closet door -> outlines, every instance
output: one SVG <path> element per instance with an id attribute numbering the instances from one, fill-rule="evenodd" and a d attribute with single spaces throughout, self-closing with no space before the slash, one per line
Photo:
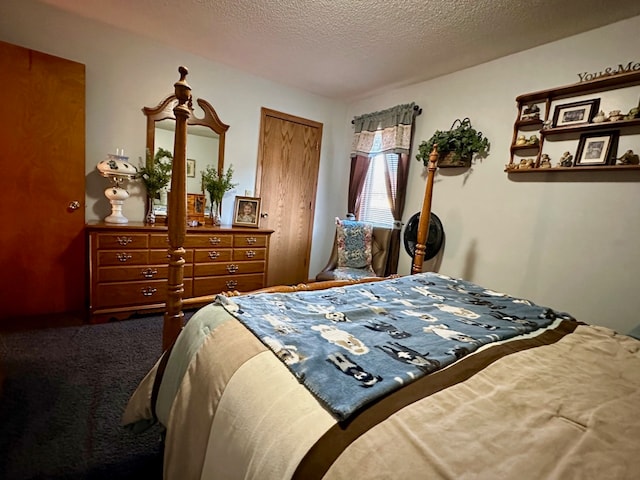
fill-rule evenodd
<path id="1" fill-rule="evenodd" d="M 85 243 L 83 234 L 85 221 L 85 68 L 82 64 L 9 44 L 0 42 L 0 102 L 2 106 L 0 125 L 3 141 L 0 151 L 2 204 L 0 208 L 0 222 L 3 226 L 0 236 L 0 323 L 5 326 L 35 315 L 68 313 L 81 314 L 85 309 Z"/>
<path id="2" fill-rule="evenodd" d="M 309 277 L 309 266 L 322 133 L 322 124 L 317 122 L 263 108 L 261 121 L 260 146 L 257 174 L 257 194 L 262 198 L 261 211 L 268 215 L 260 220 L 260 227 L 274 230 L 270 240 L 267 280 L 268 285 L 288 285 L 306 282 Z"/>

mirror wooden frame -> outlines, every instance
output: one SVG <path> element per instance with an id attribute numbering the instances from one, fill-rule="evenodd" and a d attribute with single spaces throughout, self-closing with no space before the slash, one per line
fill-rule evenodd
<path id="1" fill-rule="evenodd" d="M 211 129 L 219 135 L 218 161 L 217 170 L 219 172 L 223 171 L 224 165 L 225 133 L 228 129 L 229 125 L 223 123 L 218 116 L 214 108 L 205 100 L 199 98 L 195 100 L 205 114 L 202 118 L 197 118 L 194 114 L 192 99 L 189 100 L 187 106 L 191 112 L 191 114 L 187 121 L 187 126 L 192 125 L 197 125 L 207 127 Z M 173 109 L 178 102 L 175 94 L 171 94 L 164 99 L 155 107 L 143 107 L 143 112 L 147 118 L 146 139 L 146 147 L 152 155 L 155 151 L 155 122 L 167 119 L 175 120 Z"/>

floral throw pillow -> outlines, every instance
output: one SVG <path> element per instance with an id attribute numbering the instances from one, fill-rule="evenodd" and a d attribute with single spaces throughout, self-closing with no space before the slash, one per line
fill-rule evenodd
<path id="1" fill-rule="evenodd" d="M 371 224 L 364 222 L 345 220 L 341 220 L 337 227 L 337 233 L 338 267 L 346 267 L 373 271 L 371 266 L 372 260 L 372 234 L 373 228 Z"/>

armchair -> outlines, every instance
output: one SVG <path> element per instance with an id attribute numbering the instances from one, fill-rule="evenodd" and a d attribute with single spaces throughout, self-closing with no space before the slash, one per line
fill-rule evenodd
<path id="1" fill-rule="evenodd" d="M 383 277 L 387 275 L 386 268 L 391 236 L 393 230 L 389 228 L 371 226 L 370 244 L 371 250 L 371 257 L 370 264 L 357 268 L 341 265 L 339 249 L 344 247 L 339 246 L 338 238 L 342 232 L 340 231 L 341 225 L 337 224 L 336 233 L 331 254 L 326 266 L 316 275 L 316 281 L 321 281 L 339 279 L 348 279 L 368 277 Z M 339 221 L 344 226 L 352 223 L 361 224 L 361 222 L 353 222 Z M 368 247 L 363 243 L 361 247 L 363 250 Z"/>

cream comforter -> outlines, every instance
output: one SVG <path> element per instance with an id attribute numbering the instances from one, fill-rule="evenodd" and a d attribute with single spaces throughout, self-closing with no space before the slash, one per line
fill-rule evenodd
<path id="1" fill-rule="evenodd" d="M 295 378 L 274 354 L 219 306 L 210 305 L 197 312 L 186 327 L 196 334 L 181 335 L 174 347 L 159 394 L 156 415 L 167 430 L 164 465 L 165 479 L 285 479 L 289 478 L 362 479 L 624 479 L 640 479 L 640 341 L 601 327 L 575 325 L 565 334 L 552 335 L 551 344 L 541 345 L 540 334 L 484 348 L 433 376 L 429 385 L 426 378 L 380 402 L 348 425 L 340 425 Z M 129 425 L 153 418 L 150 400 L 158 364 L 140 384 L 124 412 L 123 423 Z M 533 344 L 514 348 L 519 341 Z M 485 366 L 478 373 L 474 362 Z M 554 333 L 559 321 L 548 330 Z M 455 373 L 455 380 L 446 377 Z"/>

